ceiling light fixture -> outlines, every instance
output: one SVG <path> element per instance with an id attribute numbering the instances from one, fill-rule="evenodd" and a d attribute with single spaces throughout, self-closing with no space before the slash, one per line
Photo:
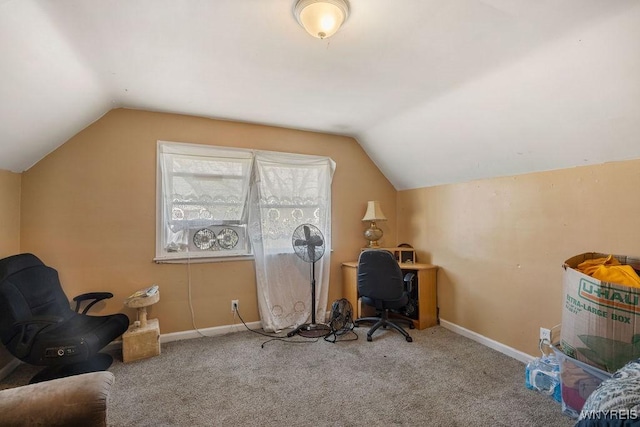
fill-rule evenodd
<path id="1" fill-rule="evenodd" d="M 346 0 L 297 0 L 294 9 L 294 15 L 299 24 L 312 36 L 322 39 L 329 37 L 336 33 L 349 15 L 349 6 Z"/>

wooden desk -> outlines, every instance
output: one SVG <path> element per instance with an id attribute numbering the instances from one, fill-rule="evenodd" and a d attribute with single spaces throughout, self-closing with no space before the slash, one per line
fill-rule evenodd
<path id="1" fill-rule="evenodd" d="M 418 297 L 418 320 L 411 319 L 417 329 L 424 329 L 438 324 L 436 275 L 438 267 L 428 264 L 419 264 L 399 263 L 400 267 L 404 273 L 413 272 L 417 275 Z M 354 309 L 354 318 L 361 317 L 361 312 L 357 287 L 357 261 L 342 263 L 343 293 L 344 297 L 350 301 Z"/>

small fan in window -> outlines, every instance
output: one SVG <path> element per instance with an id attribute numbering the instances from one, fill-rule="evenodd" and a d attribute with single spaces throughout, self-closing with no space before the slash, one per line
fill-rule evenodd
<path id="1" fill-rule="evenodd" d="M 219 232 L 217 237 L 219 245 L 224 249 L 233 249 L 237 244 L 239 240 L 238 233 L 234 230 L 230 228 L 225 228 Z"/>
<path id="2" fill-rule="evenodd" d="M 210 229 L 204 228 L 196 232 L 193 237 L 193 243 L 198 249 L 203 250 L 210 250 L 215 249 L 216 244 L 217 240 L 215 233 Z"/>

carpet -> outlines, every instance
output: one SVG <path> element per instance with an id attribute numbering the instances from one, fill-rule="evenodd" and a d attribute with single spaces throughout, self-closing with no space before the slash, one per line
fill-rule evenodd
<path id="1" fill-rule="evenodd" d="M 108 421 L 111 426 L 474 426 L 572 426 L 574 421 L 562 414 L 560 404 L 524 386 L 524 364 L 478 343 L 439 326 L 410 332 L 415 342 L 409 343 L 392 329 L 375 333 L 373 342 L 366 342 L 366 328 L 357 328 L 358 340 L 332 343 L 298 337 L 290 338 L 296 342 L 271 341 L 266 337 L 247 331 L 212 337 L 206 337 L 163 344 L 161 356 L 124 365 L 118 352 L 113 352 L 115 361 L 109 369 L 116 377 L 109 404 Z M 27 383 L 34 368 L 22 364 L 3 383 Z"/>

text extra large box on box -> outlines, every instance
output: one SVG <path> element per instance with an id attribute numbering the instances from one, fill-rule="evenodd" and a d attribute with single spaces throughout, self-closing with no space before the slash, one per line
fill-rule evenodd
<path id="1" fill-rule="evenodd" d="M 606 257 L 609 255 L 591 252 L 575 256 L 565 261 L 563 277 L 563 307 L 560 345 L 564 354 L 608 372 L 614 372 L 630 360 L 640 357 L 640 288 L 625 286 L 621 284 L 602 282 L 575 269 L 578 265 L 586 260 Z M 624 256 L 613 256 L 622 264 L 640 266 L 640 259 Z"/>

